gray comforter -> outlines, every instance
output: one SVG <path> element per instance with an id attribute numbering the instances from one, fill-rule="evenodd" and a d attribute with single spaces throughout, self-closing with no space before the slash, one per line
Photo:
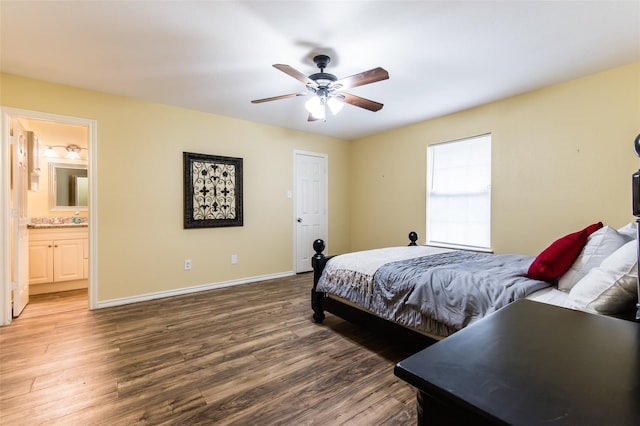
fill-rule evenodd
<path id="1" fill-rule="evenodd" d="M 403 304 L 418 310 L 423 314 L 457 330 L 482 317 L 518 299 L 550 285 L 546 282 L 526 278 L 526 272 L 534 257 L 507 254 L 501 255 L 457 251 L 384 264 L 374 275 L 373 286 L 381 309 L 386 310 L 397 308 Z"/>
<path id="2" fill-rule="evenodd" d="M 347 268 L 344 263 L 328 272 L 326 268 L 316 290 L 337 295 L 353 302 L 383 318 L 443 336 L 450 334 L 512 302 L 550 285 L 546 282 L 529 279 L 525 275 L 534 257 L 507 254 L 500 255 L 462 251 L 445 252 L 385 263 L 375 269 L 373 276 L 359 271 L 358 264 L 362 265 L 362 258 L 355 259 L 353 268 Z"/>

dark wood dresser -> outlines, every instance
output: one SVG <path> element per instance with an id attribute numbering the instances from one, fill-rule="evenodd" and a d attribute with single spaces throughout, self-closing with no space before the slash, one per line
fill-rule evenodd
<path id="1" fill-rule="evenodd" d="M 445 339 L 398 363 L 394 371 L 396 375 L 418 389 L 418 414 L 421 424 L 437 424 L 592 425 L 640 425 L 640 323 L 580 312 L 527 300 L 520 300 Z"/>

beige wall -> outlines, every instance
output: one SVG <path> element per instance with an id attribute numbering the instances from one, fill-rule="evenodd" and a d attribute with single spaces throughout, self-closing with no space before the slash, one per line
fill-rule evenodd
<path id="1" fill-rule="evenodd" d="M 293 270 L 293 204 L 286 195 L 293 187 L 293 153 L 296 149 L 329 154 L 329 241 L 336 251 L 349 251 L 348 222 L 348 165 L 350 161 L 349 142 L 209 114 L 2 74 L 0 103 L 4 106 L 96 120 L 98 131 L 98 246 L 99 302 L 207 284 L 289 272 Z M 183 229 L 182 151 L 244 158 L 244 227 Z M 183 259 L 192 259 L 193 271 L 183 271 Z M 231 254 L 238 254 L 238 264 L 230 265 Z"/>
<path id="2" fill-rule="evenodd" d="M 429 144 L 490 132 L 493 136 L 492 240 L 494 251 L 535 254 L 559 236 L 598 220 L 619 227 L 633 219 L 630 212 L 630 177 L 640 166 L 631 144 L 640 130 L 640 63 L 627 66 L 360 140 L 350 142 L 187 110 L 2 74 L 0 104 L 11 107 L 98 120 L 99 301 L 292 271 L 293 251 L 292 200 L 285 195 L 293 186 L 293 150 L 298 149 L 329 154 L 329 236 L 331 253 L 407 243 L 406 233 L 416 229 L 424 242 L 426 149 Z M 244 227 L 182 230 L 182 151 L 244 157 Z M 183 272 L 183 259 L 193 260 L 193 271 Z M 238 254 L 239 264 L 230 265 L 230 254 Z"/>
<path id="3" fill-rule="evenodd" d="M 352 148 L 351 217 L 352 250 L 403 244 L 409 231 L 417 230 L 425 242 L 426 178 L 426 147 L 430 144 L 491 132 L 493 136 L 492 151 L 492 247 L 497 252 L 536 254 L 556 238 L 599 220 L 616 228 L 634 220 L 631 211 L 631 174 L 638 170 L 640 163 L 633 150 L 633 141 L 640 132 L 640 62 L 594 75 L 371 137 L 355 141 Z"/>

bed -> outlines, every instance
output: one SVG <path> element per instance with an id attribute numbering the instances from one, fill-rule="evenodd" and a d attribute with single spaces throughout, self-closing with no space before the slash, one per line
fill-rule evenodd
<path id="1" fill-rule="evenodd" d="M 312 261 L 315 281 L 310 295 L 314 322 L 323 323 L 327 311 L 350 321 L 401 334 L 432 341 L 440 340 L 521 298 L 599 314 L 627 317 L 635 316 L 635 305 L 638 300 L 637 267 L 638 263 L 637 224 L 633 222 L 619 229 L 598 222 L 559 238 L 537 256 L 513 254 L 494 254 L 417 245 L 418 235 L 414 232 L 409 233 L 409 246 L 384 248 L 331 256 L 323 255 L 325 247 L 323 240 L 316 240 L 313 245 L 315 252 Z"/>

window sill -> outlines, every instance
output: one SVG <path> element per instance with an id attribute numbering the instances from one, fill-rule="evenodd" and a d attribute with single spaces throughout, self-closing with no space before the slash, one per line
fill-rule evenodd
<path id="1" fill-rule="evenodd" d="M 451 244 L 443 244 L 427 242 L 425 245 L 430 247 L 445 248 L 459 250 L 472 251 L 477 252 L 490 253 L 494 253 L 492 249 L 488 248 L 468 246 Z"/>

